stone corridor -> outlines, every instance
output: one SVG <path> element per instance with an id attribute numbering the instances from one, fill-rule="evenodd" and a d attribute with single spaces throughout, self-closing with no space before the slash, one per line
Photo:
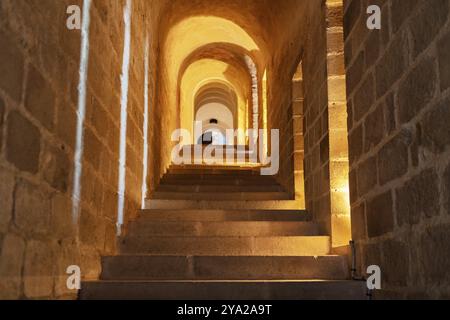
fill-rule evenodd
<path id="1" fill-rule="evenodd" d="M 367 299 L 367 267 L 378 266 L 381 272 L 381 289 L 370 292 L 375 299 L 450 299 L 450 126 L 450 0 L 0 0 L 0 299 Z M 74 269 L 80 271 L 81 289 L 67 285 Z"/>

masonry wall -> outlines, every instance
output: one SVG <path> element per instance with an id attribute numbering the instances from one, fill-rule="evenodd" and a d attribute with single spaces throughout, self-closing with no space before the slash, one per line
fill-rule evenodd
<path id="1" fill-rule="evenodd" d="M 303 72 L 304 102 L 303 101 L 304 116 L 305 166 L 305 182 L 306 208 L 313 216 L 314 220 L 320 224 L 322 231 L 326 234 L 331 234 L 331 223 L 330 213 L 331 209 L 330 196 L 329 152 L 328 121 L 327 45 L 326 8 L 324 1 L 311 2 L 311 6 L 308 23 L 308 37 L 305 44 L 302 60 Z"/>
<path id="2" fill-rule="evenodd" d="M 381 266 L 383 290 L 376 295 L 385 298 L 450 298 L 449 257 L 450 229 L 450 135 L 448 121 L 450 113 L 450 0 L 396 0 L 374 1 L 347 0 L 344 20 L 346 39 L 346 59 L 349 121 L 350 177 L 353 237 L 357 244 L 359 272 L 364 274 L 367 266 L 374 264 Z M 370 31 L 366 26 L 368 4 L 379 4 L 382 9 L 382 29 Z"/>
<path id="3" fill-rule="evenodd" d="M 0 297 L 9 299 L 24 298 L 73 298 L 77 293 L 66 289 L 66 270 L 69 265 L 79 265 L 84 279 L 97 279 L 100 269 L 100 255 L 114 254 L 116 241 L 118 165 L 120 121 L 120 80 L 123 46 L 123 9 L 125 1 L 95 0 L 91 6 L 90 42 L 84 148 L 80 217 L 77 224 L 72 223 L 72 192 L 76 128 L 81 34 L 79 30 L 66 29 L 67 9 L 69 5 L 82 5 L 82 1 L 1 0 L 0 8 L 0 60 L 7 63 L 0 63 L 0 249 Z M 145 11 L 146 1 L 134 0 L 133 4 L 129 102 L 128 106 L 126 219 L 131 218 L 140 205 L 142 172 L 142 138 L 144 75 L 143 59 L 146 23 Z"/>

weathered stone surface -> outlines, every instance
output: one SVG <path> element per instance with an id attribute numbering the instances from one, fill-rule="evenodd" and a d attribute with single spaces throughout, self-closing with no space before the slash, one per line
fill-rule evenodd
<path id="1" fill-rule="evenodd" d="M 386 135 L 390 135 L 396 128 L 397 124 L 395 113 L 395 104 L 393 94 L 391 94 L 386 97 L 384 106 L 385 112 L 384 110 L 385 119 L 385 123 Z"/>
<path id="2" fill-rule="evenodd" d="M 365 139 L 364 147 L 364 151 L 367 152 L 378 145 L 381 141 L 384 135 L 385 130 L 384 125 L 384 114 L 383 105 L 378 105 L 376 109 L 371 113 L 367 117 L 364 126 L 365 132 L 364 141 Z"/>
<path id="3" fill-rule="evenodd" d="M 50 202 L 48 197 L 40 190 L 39 186 L 33 185 L 25 181 L 19 181 L 16 188 L 15 195 L 15 209 L 14 213 L 15 223 L 19 228 L 28 234 L 33 234 L 37 233 L 40 234 L 47 233 L 50 228 Z"/>
<path id="4" fill-rule="evenodd" d="M 22 272 L 24 249 L 25 251 L 25 243 L 22 238 L 14 234 L 10 233 L 5 238 L 3 241 L 0 263 L 0 299 L 17 299 L 21 297 Z"/>
<path id="5" fill-rule="evenodd" d="M 76 113 L 71 106 L 67 105 L 59 105 L 57 123 L 56 127 L 56 131 L 58 135 L 67 145 L 73 149 L 75 148 L 76 129 L 77 117 Z"/>
<path id="6" fill-rule="evenodd" d="M 416 15 L 411 18 L 409 27 L 411 31 L 414 56 L 418 55 L 429 46 L 446 22 L 449 12 L 449 4 L 448 0 L 428 0 L 425 5 L 421 6 L 421 7 Z"/>
<path id="7" fill-rule="evenodd" d="M 367 216 L 367 222 L 368 236 L 371 238 L 380 236 L 392 231 L 393 231 L 394 222 L 393 203 L 392 195 L 390 191 L 388 191 L 368 201 L 367 210 L 366 212 Z"/>
<path id="8" fill-rule="evenodd" d="M 15 178 L 13 173 L 2 168 L 0 168 L 0 204 L 1 202 L 0 211 L 0 233 L 6 233 L 7 229 L 8 229 L 9 223 L 12 217 L 13 207 L 13 194 L 15 182 Z"/>
<path id="9" fill-rule="evenodd" d="M 344 26 L 345 38 L 347 38 L 350 33 L 353 29 L 360 15 L 361 9 L 361 2 L 359 1 L 352 1 L 349 6 L 345 12 L 344 17 Z"/>
<path id="10" fill-rule="evenodd" d="M 24 72 L 24 60 L 22 52 L 18 48 L 15 43 L 13 43 L 10 37 L 3 32 L 0 32 L 0 43 L 2 43 L 0 50 L 0 61 L 3 61 L 0 65 L 0 87 L 13 99 L 17 102 L 21 102 Z"/>
<path id="11" fill-rule="evenodd" d="M 71 238 L 75 236 L 76 232 L 76 225 L 74 222 L 74 217 L 72 217 L 72 202 L 70 198 L 66 195 L 61 194 L 57 193 L 51 200 L 51 227 L 52 233 L 58 240 L 61 239 Z"/>
<path id="12" fill-rule="evenodd" d="M 383 185 L 388 182 L 400 177 L 406 173 L 408 168 L 408 148 L 412 140 L 410 132 L 403 130 L 386 144 L 381 150 L 378 155 L 378 177 L 380 185 Z"/>
<path id="13" fill-rule="evenodd" d="M 377 162 L 376 157 L 371 157 L 363 162 L 359 167 L 357 171 L 358 183 L 358 193 L 359 197 L 362 197 L 368 193 L 377 183 Z"/>
<path id="14" fill-rule="evenodd" d="M 405 34 L 401 34 L 392 40 L 390 46 L 387 51 L 378 63 L 376 69 L 376 87 L 377 97 L 383 96 L 401 76 L 405 70 L 407 65 L 407 55 L 404 49 L 407 44 L 407 37 Z"/>
<path id="15" fill-rule="evenodd" d="M 354 114 L 353 115 L 355 121 L 359 121 L 367 112 L 375 101 L 374 84 L 374 79 L 372 75 L 369 75 L 365 80 L 361 87 L 358 90 L 355 95 L 353 102 L 354 102 L 353 109 Z"/>
<path id="16" fill-rule="evenodd" d="M 450 280 L 450 277 L 448 271 L 450 268 L 450 255 L 447 253 L 450 251 L 449 247 L 450 243 L 450 225 L 446 224 L 441 224 L 443 225 L 434 226 L 427 229 L 421 236 L 420 247 L 422 255 L 420 261 L 422 268 L 424 278 L 435 283 L 443 283 Z"/>
<path id="17" fill-rule="evenodd" d="M 19 112 L 14 111 L 9 114 L 8 119 L 6 150 L 6 158 L 20 170 L 36 173 L 39 167 L 39 159 L 41 147 L 40 144 L 40 138 L 41 138 L 39 130 L 28 120 L 22 116 Z"/>
<path id="18" fill-rule="evenodd" d="M 3 100 L 0 96 L 0 150 L 2 150 L 3 142 L 3 134 L 4 128 L 3 123 L 4 123 L 5 105 Z"/>
<path id="19" fill-rule="evenodd" d="M 408 122 L 420 112 L 431 100 L 434 96 L 437 86 L 437 78 L 435 62 L 433 59 L 429 58 L 423 60 L 418 66 L 411 71 L 404 82 L 400 86 L 398 97 L 398 110 L 399 120 L 401 124 Z"/>
<path id="20" fill-rule="evenodd" d="M 84 245 L 88 245 L 99 249 L 103 249 L 104 245 L 105 233 L 105 227 L 104 222 L 93 214 L 86 210 L 82 210 L 80 217 L 79 228 L 79 236 L 80 240 Z"/>
<path id="21" fill-rule="evenodd" d="M 353 63 L 347 70 L 346 76 L 347 86 L 347 95 L 350 96 L 353 92 L 358 84 L 359 84 L 364 73 L 364 62 L 365 64 L 364 55 L 364 51 L 361 51 L 356 59 Z"/>
<path id="22" fill-rule="evenodd" d="M 61 298 L 76 299 L 77 294 L 77 290 L 69 290 L 67 287 L 67 281 L 69 274 L 66 273 L 68 267 L 71 266 L 80 264 L 79 259 L 79 254 L 77 246 L 71 242 L 63 242 L 55 248 L 55 271 L 54 269 L 55 280 L 54 293 L 56 298 L 61 299 Z"/>
<path id="23" fill-rule="evenodd" d="M 372 30 L 365 44 L 365 57 L 366 69 L 368 69 L 373 65 L 374 65 L 379 57 L 380 51 L 380 31 L 378 30 Z"/>
<path id="24" fill-rule="evenodd" d="M 42 158 L 43 172 L 44 179 L 54 188 L 64 193 L 67 191 L 68 187 L 70 172 L 70 167 L 71 167 L 68 156 L 63 148 L 59 148 L 49 147 L 45 152 Z"/>
<path id="25" fill-rule="evenodd" d="M 450 87 L 450 31 L 438 42 L 438 52 L 439 70 L 441 90 L 444 91 Z"/>
<path id="26" fill-rule="evenodd" d="M 405 2 L 402 0 L 392 0 L 391 3 L 391 24 L 394 32 L 397 32 L 401 26 L 410 15 L 415 8 L 417 4 L 421 0 L 412 0 L 408 1 L 408 5 L 405 5 Z"/>
<path id="27" fill-rule="evenodd" d="M 25 106 L 35 118 L 39 120 L 42 125 L 51 131 L 53 129 L 54 123 L 55 95 L 49 83 L 36 68 L 30 65 L 25 97 Z"/>
<path id="28" fill-rule="evenodd" d="M 353 241 L 361 240 L 365 239 L 367 237 L 366 226 L 365 204 L 366 203 L 361 203 L 361 204 L 352 209 L 351 214 L 352 236 Z"/>
<path id="29" fill-rule="evenodd" d="M 385 283 L 390 286 L 406 286 L 408 281 L 409 273 L 409 264 L 410 262 L 409 257 L 408 246 L 403 242 L 391 239 L 384 242 L 382 246 L 383 250 L 382 278 Z"/>
<path id="30" fill-rule="evenodd" d="M 450 162 L 444 174 L 444 191 L 445 199 L 444 197 L 445 204 L 447 211 L 447 212 L 450 216 Z"/>
<path id="31" fill-rule="evenodd" d="M 353 163 L 359 160 L 359 159 L 363 152 L 363 128 L 361 124 L 360 126 L 356 128 L 350 133 L 349 140 L 349 154 L 350 162 Z"/>
<path id="32" fill-rule="evenodd" d="M 434 169 L 429 169 L 424 171 L 417 176 L 413 178 L 397 191 L 396 196 L 397 220 L 400 226 L 406 223 L 411 225 L 416 224 L 420 221 L 421 217 L 430 217 L 438 215 L 440 209 L 439 202 L 438 177 Z"/>
<path id="33" fill-rule="evenodd" d="M 438 153 L 444 152 L 450 144 L 450 127 L 448 121 L 450 118 L 450 98 L 447 98 L 426 114 L 422 120 L 422 124 L 423 144 L 432 150 Z"/>
<path id="34" fill-rule="evenodd" d="M 27 244 L 24 267 L 24 292 L 27 298 L 44 298 L 51 297 L 52 295 L 54 285 L 53 281 L 54 267 L 54 259 L 52 247 L 43 242 L 31 240 Z"/>

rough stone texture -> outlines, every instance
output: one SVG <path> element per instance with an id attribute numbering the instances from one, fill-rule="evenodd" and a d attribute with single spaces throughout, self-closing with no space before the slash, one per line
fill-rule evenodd
<path id="1" fill-rule="evenodd" d="M 9 224 L 12 218 L 13 202 L 13 195 L 15 183 L 14 175 L 10 172 L 6 170 L 0 170 L 0 182 L 1 180 L 0 189 L 0 203 L 2 204 L 0 207 L 0 234 L 5 233 L 8 229 Z"/>
<path id="2" fill-rule="evenodd" d="M 25 243 L 22 238 L 10 232 L 3 241 L 0 263 L 0 299 L 17 299 L 21 297 L 22 275 L 23 257 L 25 249 Z"/>
<path id="3" fill-rule="evenodd" d="M 53 288 L 53 281 L 54 263 L 53 250 L 49 245 L 39 241 L 30 240 L 27 244 L 25 255 L 24 268 L 24 293 L 27 298 L 48 298 L 52 296 Z"/>
<path id="4" fill-rule="evenodd" d="M 441 298 L 449 296 L 448 261 L 448 241 L 446 237 L 450 220 L 448 213 L 449 176 L 448 172 L 450 137 L 448 122 L 450 115 L 448 91 L 449 83 L 449 34 L 450 28 L 448 0 L 410 0 L 407 5 L 404 0 L 387 0 L 378 2 L 382 10 L 382 31 L 369 31 L 366 27 L 365 3 L 357 0 L 347 0 L 344 18 L 346 40 L 345 47 L 349 108 L 353 110 L 353 115 L 348 122 L 351 177 L 350 184 L 353 228 L 352 232 L 363 257 L 359 267 L 363 275 L 369 264 L 376 264 L 381 267 L 383 275 L 383 290 L 374 296 L 381 299 L 398 298 Z M 375 99 L 369 95 L 367 101 L 360 98 L 372 75 L 375 79 Z M 373 171 L 379 181 L 371 177 L 369 167 L 375 157 L 376 161 Z M 365 223 L 361 212 L 365 206 L 367 218 Z M 368 238 L 363 237 L 366 229 Z"/>
<path id="5" fill-rule="evenodd" d="M 21 114 L 18 112 L 14 111 L 8 115 L 8 124 L 6 148 L 6 158 L 20 170 L 32 173 L 37 173 L 39 166 L 39 160 L 41 148 L 40 133 L 37 127 L 35 126 Z"/>
<path id="6" fill-rule="evenodd" d="M 28 73 L 25 97 L 25 106 L 36 119 L 38 119 L 45 128 L 51 131 L 53 129 L 54 121 L 55 94 L 47 81 L 38 70 L 31 66 Z"/>
<path id="7" fill-rule="evenodd" d="M 393 205 L 393 200 L 391 192 L 387 192 L 378 196 L 373 199 L 368 201 L 367 210 L 367 222 L 368 236 L 372 238 L 380 236 L 392 231 L 393 231 L 394 222 Z"/>
<path id="8" fill-rule="evenodd" d="M 106 252 L 115 254 L 115 225 L 117 217 L 117 198 L 109 198 L 114 204 L 103 205 L 103 195 L 107 192 L 117 193 L 120 120 L 120 77 L 122 66 L 123 36 L 124 32 L 123 13 L 124 1 L 93 0 L 91 11 L 90 43 L 85 128 L 85 148 L 83 156 L 83 173 L 81 207 L 91 218 L 87 227 L 83 216 L 74 220 L 72 213 L 72 192 L 77 116 L 81 31 L 66 29 L 67 9 L 69 5 L 82 5 L 83 0 L 37 1 L 2 0 L 0 7 L 0 74 L 0 211 L 0 245 L 3 255 L 0 262 L 1 295 L 10 298 L 75 298 L 74 292 L 64 288 L 67 277 L 65 271 L 68 265 L 80 265 L 83 277 L 97 278 L 99 271 L 99 257 Z M 143 99 L 145 30 L 149 32 L 152 79 L 156 69 L 157 27 L 159 10 L 154 1 L 133 0 L 130 71 L 127 164 L 127 185 L 125 222 L 134 215 L 141 202 Z M 153 92 L 156 83 L 152 80 L 148 92 Z M 151 12 L 147 20 L 141 13 Z M 155 6 L 155 12 L 149 11 L 150 5 Z M 83 241 L 78 241 L 78 231 Z M 106 246 L 105 241 L 114 242 Z"/>

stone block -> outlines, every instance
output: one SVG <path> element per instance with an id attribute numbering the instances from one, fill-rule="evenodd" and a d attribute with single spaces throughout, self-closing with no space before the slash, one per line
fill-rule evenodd
<path id="1" fill-rule="evenodd" d="M 414 10 L 416 6 L 420 1 L 421 0 L 412 0 L 408 1 L 408 5 L 406 7 L 404 0 L 392 0 L 391 3 L 391 23 L 393 32 L 396 33 L 411 14 Z"/>
<path id="2" fill-rule="evenodd" d="M 344 28 L 345 38 L 347 39 L 348 35 L 350 34 L 359 18 L 361 13 L 361 1 L 352 1 L 346 10 L 344 14 Z"/>
<path id="3" fill-rule="evenodd" d="M 41 136 L 39 130 L 30 121 L 25 118 L 17 111 L 14 111 L 9 114 L 7 121 L 8 126 L 7 131 L 6 153 L 6 157 L 8 161 L 16 166 L 20 170 L 32 173 L 37 173 L 39 166 L 39 158 L 41 149 L 40 142 Z"/>
<path id="4" fill-rule="evenodd" d="M 417 176 L 408 181 L 405 185 L 397 190 L 396 195 L 397 220 L 400 227 L 405 224 L 412 225 L 419 223 L 422 217 L 430 217 L 438 215 L 440 210 L 439 201 L 438 177 L 434 169 L 429 169 L 423 171 Z"/>
<path id="5" fill-rule="evenodd" d="M 439 69 L 440 81 L 441 91 L 447 90 L 450 86 L 450 32 L 447 32 L 438 43 L 437 47 L 438 53 Z"/>
<path id="6" fill-rule="evenodd" d="M 369 158 L 362 163 L 357 170 L 358 186 L 359 197 L 362 197 L 372 190 L 377 183 L 377 161 L 375 156 L 370 158 Z"/>
<path id="7" fill-rule="evenodd" d="M 353 104 L 353 111 L 354 121 L 358 121 L 364 117 L 375 102 L 374 83 L 373 76 L 369 75 L 364 81 L 361 87 L 357 91 L 354 97 Z"/>
<path id="8" fill-rule="evenodd" d="M 364 73 L 364 63 L 365 65 L 364 51 L 361 51 L 354 62 L 353 63 L 349 68 L 347 68 L 346 78 L 347 84 L 347 95 L 350 96 L 354 91 L 357 86 L 360 82 Z"/>
<path id="9" fill-rule="evenodd" d="M 410 19 L 409 26 L 411 33 L 412 44 L 414 57 L 418 56 L 422 52 L 430 45 L 446 22 L 449 14 L 449 9 L 450 5 L 448 0 L 428 0 L 425 5 L 421 6 L 417 14 Z"/>
<path id="10" fill-rule="evenodd" d="M 0 233 L 5 233 L 8 229 L 9 224 L 12 218 L 13 208 L 13 194 L 15 183 L 15 178 L 13 173 L 2 168 L 0 168 L 0 204 L 1 202 L 0 211 Z"/>
<path id="11" fill-rule="evenodd" d="M 3 137 L 4 125 L 3 127 L 4 122 L 5 106 L 5 104 L 2 98 L 0 96 L 0 150 L 2 150 L 3 142 Z"/>
<path id="12" fill-rule="evenodd" d="M 63 193 L 65 193 L 68 188 L 71 166 L 68 156 L 65 151 L 63 146 L 59 148 L 53 147 L 49 147 L 43 155 L 43 175 L 45 180 L 54 188 Z"/>
<path id="13" fill-rule="evenodd" d="M 383 106 L 381 103 L 373 112 L 368 115 L 365 121 L 364 126 L 365 131 L 364 146 L 364 151 L 368 152 L 378 145 L 384 137 L 385 130 L 384 123 L 384 113 Z"/>
<path id="14" fill-rule="evenodd" d="M 361 203 L 352 209 L 351 213 L 352 239 L 356 241 L 359 240 L 363 240 L 367 238 L 366 224 L 365 203 Z"/>
<path id="15" fill-rule="evenodd" d="M 382 245 L 383 253 L 382 276 L 382 287 L 391 286 L 406 286 L 408 282 L 409 272 L 409 266 L 410 262 L 409 257 L 409 249 L 407 244 L 393 239 L 385 241 Z"/>
<path id="16" fill-rule="evenodd" d="M 404 82 L 400 86 L 398 97 L 398 115 L 400 123 L 403 124 L 408 122 L 416 116 L 423 108 L 427 106 L 434 96 L 438 85 L 437 81 L 436 64 L 434 59 L 426 58 L 410 72 Z"/>
<path id="17" fill-rule="evenodd" d="M 25 98 L 25 106 L 36 119 L 46 128 L 50 131 L 52 131 L 54 126 L 55 102 L 55 95 L 49 83 L 37 69 L 30 65 L 28 76 Z"/>
<path id="18" fill-rule="evenodd" d="M 32 240 L 27 243 L 24 266 L 24 293 L 27 298 L 51 298 L 53 291 L 54 283 L 53 273 L 54 275 L 54 256 L 52 248 L 49 244 L 39 241 Z"/>
<path id="19" fill-rule="evenodd" d="M 14 213 L 15 223 L 19 229 L 29 234 L 44 234 L 48 232 L 50 228 L 50 199 L 41 191 L 39 186 L 34 185 L 22 180 L 17 183 L 15 194 L 15 209 Z"/>
<path id="20" fill-rule="evenodd" d="M 424 117 L 422 121 L 422 140 L 424 145 L 430 149 L 438 153 L 444 152 L 450 144 L 450 127 L 448 123 L 448 119 L 450 119 L 450 98 L 447 98 L 427 113 Z"/>
<path id="21" fill-rule="evenodd" d="M 360 125 L 351 132 L 349 136 L 349 155 L 350 163 L 352 164 L 358 161 L 363 152 L 363 129 L 362 125 Z"/>
<path id="22" fill-rule="evenodd" d="M 408 148 L 412 141 L 412 136 L 410 132 L 406 130 L 403 130 L 383 146 L 383 147 L 378 154 L 378 178 L 380 185 L 384 185 L 386 183 L 402 176 L 407 172 L 408 166 Z"/>
<path id="23" fill-rule="evenodd" d="M 23 54 L 9 36 L 3 32 L 0 32 L 0 43 L 2 44 L 0 47 L 0 61 L 3 61 L 0 65 L 0 88 L 4 90 L 14 100 L 19 103 L 21 102 L 22 94 L 24 71 L 24 59 Z"/>
<path id="24" fill-rule="evenodd" d="M 0 299 L 17 299 L 21 298 L 21 294 L 23 259 L 25 248 L 25 243 L 23 238 L 11 233 L 6 235 L 3 241 L 0 263 Z"/>
<path id="25" fill-rule="evenodd" d="M 448 270 L 450 269 L 450 256 L 448 253 L 450 250 L 450 224 L 442 224 L 440 225 L 429 227 L 422 235 L 420 239 L 420 247 L 421 255 L 419 263 L 421 264 L 423 272 L 423 277 L 428 281 L 432 283 L 443 283 L 448 282 L 450 278 Z"/>
<path id="26" fill-rule="evenodd" d="M 376 67 L 376 89 L 377 97 L 383 96 L 401 76 L 406 70 L 408 62 L 408 55 L 405 49 L 407 46 L 407 34 L 402 33 L 392 40 L 390 46 L 387 50 L 384 55 L 379 61 Z"/>
<path id="27" fill-rule="evenodd" d="M 368 236 L 371 238 L 381 236 L 389 232 L 393 231 L 394 224 L 393 201 L 391 191 L 388 191 L 380 195 L 379 195 L 368 201 L 367 208 L 367 224 Z"/>
<path id="28" fill-rule="evenodd" d="M 62 239 L 73 238 L 76 234 L 76 225 L 72 216 L 72 202 L 69 196 L 58 193 L 56 193 L 51 200 L 51 228 L 53 236 L 58 239 Z"/>

